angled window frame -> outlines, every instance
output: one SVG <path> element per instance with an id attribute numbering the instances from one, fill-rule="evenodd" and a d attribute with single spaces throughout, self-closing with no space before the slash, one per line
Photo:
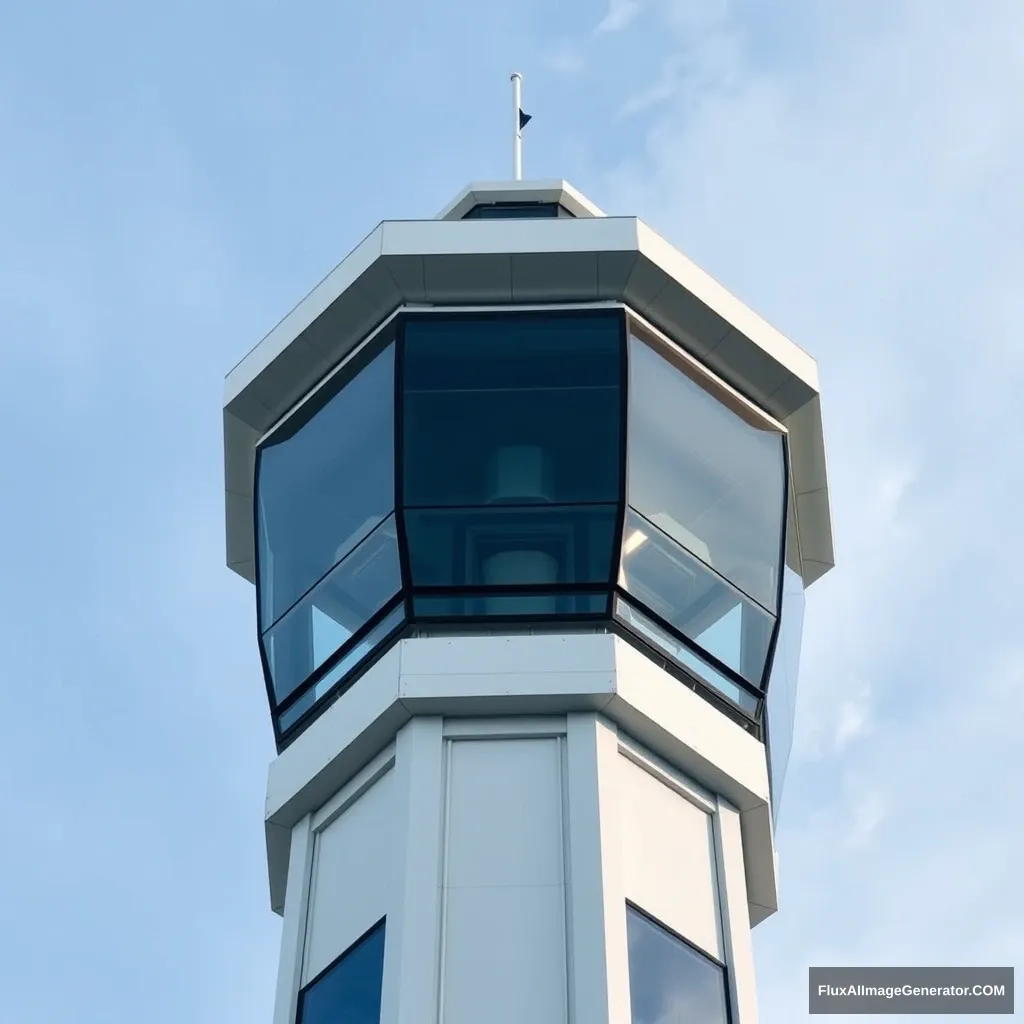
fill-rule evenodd
<path id="1" fill-rule="evenodd" d="M 383 985 L 386 966 L 387 917 L 384 916 L 368 929 L 304 985 L 300 989 L 297 995 L 295 1009 L 295 1024 L 310 1024 L 306 1016 L 306 995 L 313 990 L 340 966 L 352 954 L 380 935 L 382 944 L 381 957 L 381 993 L 383 993 Z"/>
<path id="2" fill-rule="evenodd" d="M 685 937 L 631 900 L 625 899 L 625 913 L 628 927 L 629 915 L 634 915 L 664 934 L 669 939 L 679 944 L 692 954 L 718 970 L 721 977 L 725 1018 L 723 1022 L 712 1022 L 712 1024 L 733 1024 L 734 1018 L 730 971 L 728 964 Z M 630 995 L 632 1004 L 632 970 L 629 974 Z M 629 955 L 627 949 L 627 971 L 629 967 Z"/>

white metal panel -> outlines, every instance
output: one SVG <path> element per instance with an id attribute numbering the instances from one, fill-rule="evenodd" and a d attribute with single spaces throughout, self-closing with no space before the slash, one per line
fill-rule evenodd
<path id="1" fill-rule="evenodd" d="M 719 283 L 643 222 L 638 222 L 639 247 L 645 255 L 711 310 L 758 345 L 777 362 L 804 381 L 815 391 L 819 390 L 817 363 L 809 354 L 770 325 L 731 294 Z"/>
<path id="2" fill-rule="evenodd" d="M 613 1022 L 630 1020 L 628 957 L 618 802 L 618 738 L 614 726 L 593 714 L 579 713 L 568 716 L 567 767 L 569 873 L 568 909 L 571 956 L 571 999 L 574 1022 L 604 1021 Z"/>
<path id="3" fill-rule="evenodd" d="M 440 949 L 441 895 L 442 813 L 444 787 L 442 719 L 419 717 L 406 724 L 397 736 L 395 773 L 397 788 L 396 812 L 403 835 L 395 905 L 387 924 L 381 1024 L 420 1024 L 435 1017 Z"/>
<path id="4" fill-rule="evenodd" d="M 744 870 L 740 818 L 734 807 L 719 798 L 714 820 L 718 878 L 720 886 L 724 939 L 728 952 L 730 999 L 734 1024 L 757 1024 L 758 1018 L 753 950 L 751 939 L 751 928 Z"/>
<path id="5" fill-rule="evenodd" d="M 444 906 L 441 1020 L 446 1024 L 475 1024 L 484 1018 L 491 1024 L 518 1024 L 522 1021 L 558 1024 L 566 1019 L 566 965 L 562 771 L 562 739 L 532 738 L 515 739 L 448 740 L 444 875 Z"/>
<path id="6" fill-rule="evenodd" d="M 273 1020 L 274 1024 L 294 1024 L 298 992 L 301 986 L 305 928 L 308 912 L 309 888 L 314 846 L 311 816 L 308 815 L 292 828 L 290 839 L 291 851 L 289 871 L 288 899 L 285 907 L 281 939 L 281 950 Z"/>
<path id="7" fill-rule="evenodd" d="M 560 745 L 555 738 L 453 741 L 451 749 L 447 835 L 446 882 L 447 888 L 509 886 L 557 886 L 563 882 Z"/>
<path id="8" fill-rule="evenodd" d="M 425 290 L 428 301 L 440 303 L 457 302 L 469 293 L 483 302 L 507 303 L 512 301 L 513 295 L 511 257 L 506 254 L 485 253 L 472 255 L 456 254 L 435 257 L 425 262 L 424 271 Z"/>
<path id="9" fill-rule="evenodd" d="M 608 712 L 642 743 L 714 792 L 725 793 L 743 810 L 769 803 L 767 762 L 764 744 L 626 642 L 616 637 L 614 643 L 616 662 L 616 701 L 609 705 Z M 619 699 L 629 705 L 630 710 L 618 707 Z M 664 742 L 669 737 L 675 737 L 677 742 Z M 742 792 L 736 787 L 735 782 L 741 783 Z M 650 725 L 656 724 L 657 736 Z"/>
<path id="10" fill-rule="evenodd" d="M 409 676 L 504 675 L 512 676 L 557 673 L 602 674 L 611 679 L 615 669 L 613 639 L 609 634 L 546 634 L 522 636 L 502 636 L 426 637 L 402 642 L 402 668 L 403 682 Z"/>
<path id="11" fill-rule="evenodd" d="M 303 978 L 307 982 L 326 967 L 387 913 L 391 906 L 398 879 L 397 862 L 397 845 L 402 838 L 397 814 L 395 774 L 392 769 L 359 795 L 341 814 L 316 835 Z"/>
<path id="12" fill-rule="evenodd" d="M 317 793 L 307 795 L 304 804 L 316 801 L 305 810 L 320 806 L 344 785 L 357 771 L 390 742 L 399 728 L 409 717 L 407 713 L 374 744 L 362 735 L 396 708 L 399 687 L 400 657 L 398 648 L 392 648 L 346 691 L 342 701 L 337 702 L 303 732 L 299 742 L 293 743 L 272 762 L 269 773 L 266 810 L 267 819 L 276 820 L 298 793 L 319 778 L 323 778 Z"/>
<path id="13" fill-rule="evenodd" d="M 452 889 L 447 892 L 441 1024 L 563 1024 L 566 1020 L 564 913 L 561 887 L 488 887 Z"/>
<path id="14" fill-rule="evenodd" d="M 712 816 L 626 757 L 622 755 L 619 759 L 620 813 L 625 897 L 638 907 L 714 957 L 724 960 Z"/>

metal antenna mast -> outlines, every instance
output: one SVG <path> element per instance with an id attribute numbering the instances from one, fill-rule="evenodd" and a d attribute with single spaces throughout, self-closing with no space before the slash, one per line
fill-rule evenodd
<path id="1" fill-rule="evenodd" d="M 513 90 L 514 124 L 513 165 L 513 179 L 517 181 L 522 179 L 522 130 L 531 119 L 532 115 L 526 114 L 522 108 L 522 76 L 518 71 L 511 74 Z"/>

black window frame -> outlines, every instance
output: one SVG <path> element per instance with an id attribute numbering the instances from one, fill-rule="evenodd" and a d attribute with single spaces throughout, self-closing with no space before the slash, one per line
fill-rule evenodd
<path id="1" fill-rule="evenodd" d="M 459 219 L 464 220 L 513 219 L 575 219 L 575 215 L 563 205 L 555 201 L 530 201 L 504 201 L 488 203 L 476 203 Z"/>
<path id="2" fill-rule="evenodd" d="M 306 994 L 325 978 L 349 956 L 380 932 L 383 936 L 384 946 L 381 961 L 381 988 L 383 994 L 383 984 L 386 965 L 386 916 L 379 920 L 362 934 L 308 982 L 300 988 L 296 998 L 295 1024 L 304 1024 L 304 1013 L 305 1009 L 304 1000 Z"/>
<path id="3" fill-rule="evenodd" d="M 631 900 L 627 899 L 625 903 L 625 912 L 628 920 L 628 913 L 632 912 L 687 948 L 699 957 L 721 971 L 723 987 L 726 1017 L 724 1024 L 733 1024 L 734 1020 L 732 978 L 729 965 L 685 937 Z M 627 953 L 627 970 L 628 968 L 628 951 Z"/>

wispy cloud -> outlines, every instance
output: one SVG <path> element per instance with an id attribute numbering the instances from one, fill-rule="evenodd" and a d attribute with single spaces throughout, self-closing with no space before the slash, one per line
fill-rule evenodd
<path id="1" fill-rule="evenodd" d="M 587 59 L 581 44 L 569 42 L 564 42 L 542 55 L 542 62 L 554 73 L 565 78 L 574 78 L 583 73 L 587 66 Z"/>
<path id="2" fill-rule="evenodd" d="M 613 33 L 622 31 L 630 26 L 636 19 L 642 11 L 644 6 L 642 0 L 611 0 L 608 11 L 596 28 L 597 33 Z"/>

